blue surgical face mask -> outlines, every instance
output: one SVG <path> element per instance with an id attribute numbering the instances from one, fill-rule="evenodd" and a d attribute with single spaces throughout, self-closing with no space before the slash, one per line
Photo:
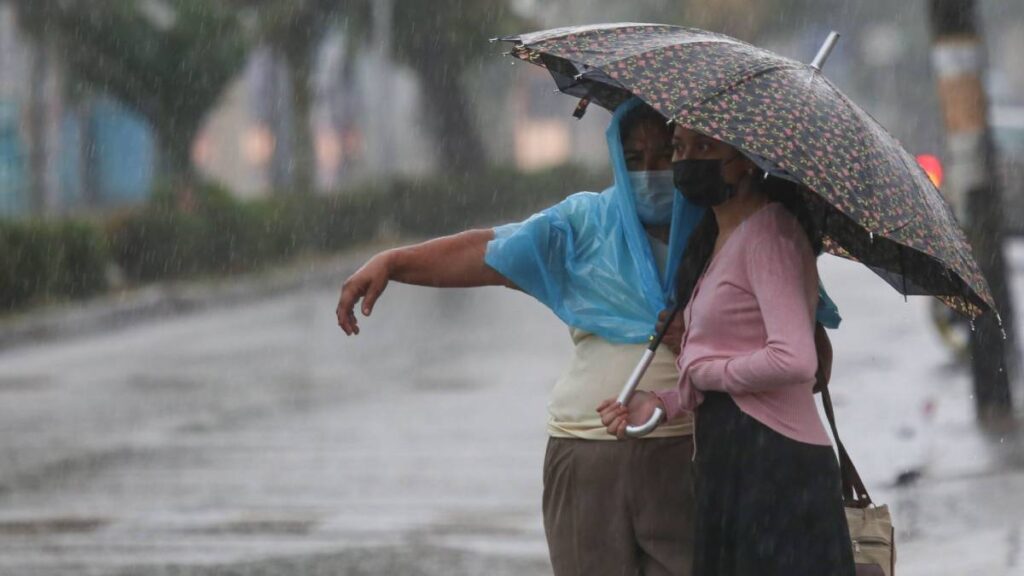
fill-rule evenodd
<path id="1" fill-rule="evenodd" d="M 659 171 L 629 171 L 629 177 L 634 196 L 636 209 L 640 220 L 644 225 L 669 225 L 672 218 L 672 212 L 676 191 L 673 181 L 673 170 L 661 170 Z"/>

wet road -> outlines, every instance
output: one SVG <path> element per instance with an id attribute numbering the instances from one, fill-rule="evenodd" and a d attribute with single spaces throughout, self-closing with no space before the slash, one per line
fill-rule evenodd
<path id="1" fill-rule="evenodd" d="M 112 332 L 0 353 L 0 575 L 84 574 L 550 574 L 539 511 L 546 394 L 569 352 L 568 334 L 556 319 L 525 296 L 503 289 L 433 291 L 392 284 L 359 337 L 346 339 L 334 323 L 335 287 L 315 286 L 259 302 L 149 322 Z M 842 434 L 876 499 L 893 506 L 901 538 L 900 574 L 1023 574 L 1024 462 L 1014 461 L 1014 437 L 986 438 L 973 427 L 966 373 L 953 367 L 927 322 L 927 301 L 912 299 L 909 304 L 871 274 L 853 265 L 823 260 L 823 276 L 845 315 L 844 327 L 833 335 L 838 355 L 833 388 Z M 893 481 L 908 469 L 921 477 L 907 487 Z"/>
<path id="2" fill-rule="evenodd" d="M 155 322 L 113 333 L 4 353 L 0 362 L 0 574 L 58 574 L 158 573 L 161 565 L 217 566 L 300 554 L 310 566 L 356 566 L 370 573 L 386 573 L 389 561 L 409 574 L 460 573 L 449 569 L 463 563 L 470 574 L 485 555 L 498 554 L 514 573 L 547 570 L 542 529 L 538 520 L 546 390 L 569 349 L 564 330 L 553 317 L 521 295 L 502 289 L 439 291 L 392 285 L 360 337 L 346 339 L 334 323 L 335 288 L 317 287 L 252 305 Z"/>

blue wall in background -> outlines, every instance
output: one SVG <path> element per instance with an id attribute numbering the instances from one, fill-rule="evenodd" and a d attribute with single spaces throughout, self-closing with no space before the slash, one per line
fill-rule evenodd
<path id="1" fill-rule="evenodd" d="M 16 103 L 9 101 L 0 101 L 0 216 L 15 216 L 27 212 L 28 207 L 26 189 L 26 157 L 19 131 L 19 110 Z"/>
<path id="2" fill-rule="evenodd" d="M 86 207 L 82 181 L 82 162 L 93 162 L 98 208 L 112 207 L 144 201 L 149 196 L 153 183 L 157 158 L 155 139 L 147 121 L 109 98 L 100 98 L 93 102 L 86 118 L 93 138 L 91 153 L 84 149 L 80 140 L 83 136 L 78 117 L 71 110 L 61 119 L 58 166 L 59 176 L 58 213 L 71 212 Z M 28 215 L 29 203 L 27 148 L 20 126 L 22 111 L 16 102 L 0 102 L 0 216 L 16 217 Z"/>
<path id="3" fill-rule="evenodd" d="M 94 103 L 92 117 L 99 192 L 102 204 L 113 205 L 142 201 L 148 197 L 153 180 L 156 156 L 154 140 L 148 124 L 139 116 L 108 99 Z"/>

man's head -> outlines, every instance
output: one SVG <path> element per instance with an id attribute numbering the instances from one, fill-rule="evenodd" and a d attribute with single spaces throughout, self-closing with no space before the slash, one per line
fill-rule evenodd
<path id="1" fill-rule="evenodd" d="M 671 142 L 672 130 L 663 116 L 646 104 L 640 104 L 625 114 L 620 121 L 620 133 L 627 170 L 633 171 L 671 170 L 672 152 Z"/>
<path id="2" fill-rule="evenodd" d="M 649 229 L 670 225 L 676 193 L 673 183 L 671 167 L 672 152 L 671 145 L 671 128 L 666 123 L 665 118 L 646 104 L 641 104 L 629 110 L 620 120 L 619 129 L 626 169 L 637 215 L 643 225 Z"/>

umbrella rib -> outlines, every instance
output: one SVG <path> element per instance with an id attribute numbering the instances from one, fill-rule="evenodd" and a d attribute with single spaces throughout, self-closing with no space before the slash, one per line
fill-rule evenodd
<path id="1" fill-rule="evenodd" d="M 878 235 L 880 236 L 891 238 L 891 235 L 899 231 L 913 223 L 913 218 L 900 225 L 890 229 Z"/>
<path id="2" fill-rule="evenodd" d="M 696 108 L 724 95 L 765 74 L 779 70 L 792 69 L 799 70 L 805 66 L 798 64 L 782 64 L 780 63 L 758 70 L 751 74 L 747 74 L 712 94 L 706 96 L 698 101 L 687 104 L 672 113 L 673 120 L 678 120 L 679 115 L 683 110 Z"/>
<path id="3" fill-rule="evenodd" d="M 831 91 L 835 93 L 849 110 L 856 116 L 866 116 L 869 121 L 879 130 L 887 136 L 895 146 L 895 154 L 908 173 L 915 173 L 915 170 L 920 170 L 920 167 L 908 161 L 909 155 L 899 152 L 903 151 L 896 138 L 879 122 L 869 113 L 856 105 L 826 77 L 823 77 Z M 904 224 L 894 229 L 885 232 L 886 236 L 914 222 L 909 221 Z M 947 204 L 945 208 L 948 213 L 949 209 Z M 969 285 L 965 280 L 961 280 L 967 285 Z M 939 193 L 936 188 L 935 193 Z"/>
<path id="4" fill-rule="evenodd" d="M 669 44 L 652 49 L 646 49 L 630 53 L 614 59 L 603 62 L 598 65 L 590 65 L 593 67 L 605 67 L 610 65 L 617 64 L 627 59 L 645 55 L 652 55 L 670 48 L 680 47 L 680 43 Z M 686 42 L 684 46 L 692 46 L 710 44 L 731 44 L 742 45 L 741 43 L 722 39 L 703 39 L 690 42 Z"/>
<path id="5" fill-rule="evenodd" d="M 796 61 L 792 61 L 781 56 L 773 54 L 756 47 L 734 39 L 722 38 L 707 38 L 690 42 L 670 44 L 651 49 L 649 48 L 629 53 L 613 59 L 602 61 L 598 64 L 587 64 L 593 68 L 605 68 L 622 62 L 627 59 L 645 55 L 655 55 L 665 50 L 683 45 L 687 47 L 710 44 L 729 44 L 751 48 L 764 53 L 763 58 L 779 62 L 771 65 L 770 69 L 790 67 L 799 69 L 808 67 Z M 575 61 L 562 56 L 555 56 L 570 62 Z"/>

